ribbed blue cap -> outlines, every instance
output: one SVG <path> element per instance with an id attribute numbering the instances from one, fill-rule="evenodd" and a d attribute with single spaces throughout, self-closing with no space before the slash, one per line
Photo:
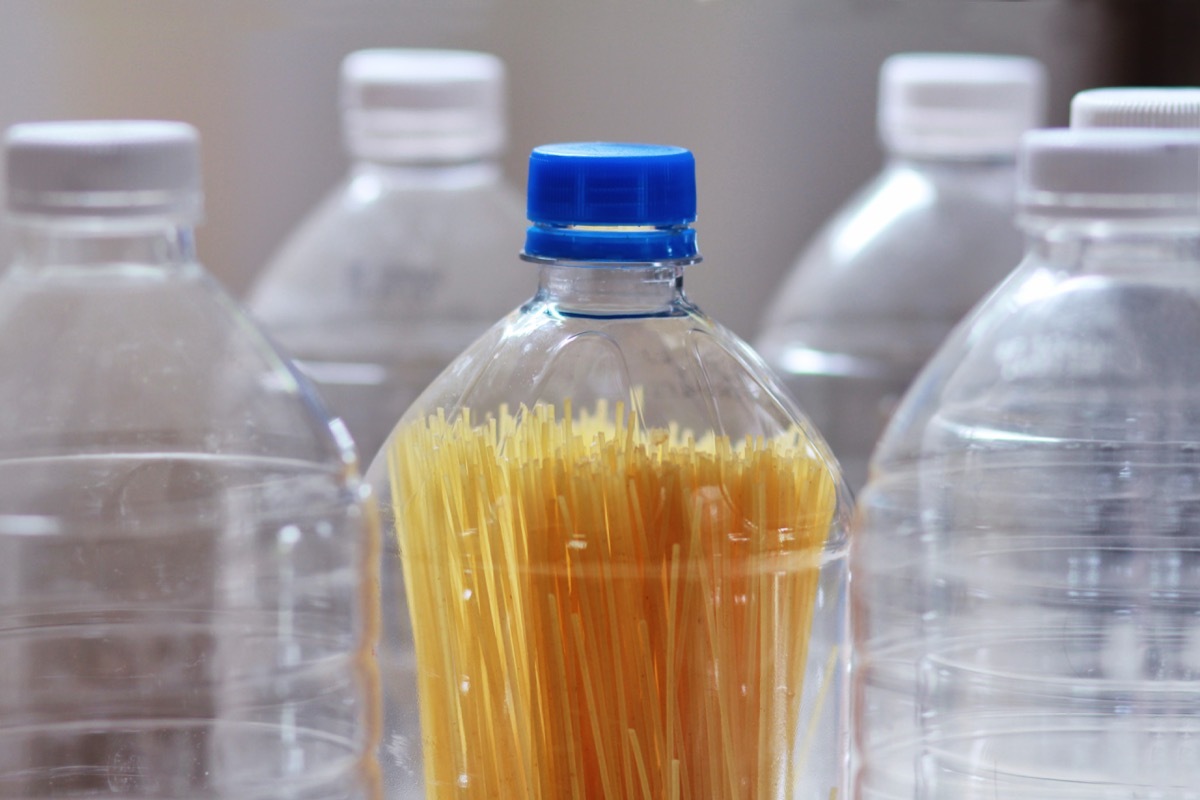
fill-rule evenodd
<path id="1" fill-rule="evenodd" d="M 545 145 L 532 150 L 529 164 L 527 217 L 535 225 L 528 230 L 525 252 L 527 256 L 583 260 L 624 260 L 651 261 L 693 258 L 696 254 L 694 232 L 685 227 L 696 218 L 695 160 L 691 152 L 684 148 L 661 145 L 595 142 Z M 664 228 L 676 230 L 636 232 L 570 231 L 557 229 L 569 226 L 634 226 Z"/>

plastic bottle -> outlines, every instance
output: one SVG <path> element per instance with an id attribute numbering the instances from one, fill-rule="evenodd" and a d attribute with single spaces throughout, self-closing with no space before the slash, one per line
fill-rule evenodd
<path id="1" fill-rule="evenodd" d="M 1071 100 L 1071 128 L 1172 128 L 1200 130 L 1200 88 L 1179 87 L 1109 87 L 1087 90 L 1077 93 Z"/>
<path id="2" fill-rule="evenodd" d="M 309 390 L 194 259 L 193 230 L 201 209 L 197 134 L 181 122 L 28 123 L 10 128 L 5 139 L 9 218 L 16 259 L 0 281 L 0 535 L 0 797 L 280 798 L 377 798 L 378 679 L 370 655 L 376 633 L 378 531 L 345 429 L 332 425 Z"/>
<path id="3" fill-rule="evenodd" d="M 539 146 L 530 159 L 526 260 L 538 265 L 537 292 L 461 355 L 406 413 L 368 474 L 387 496 L 385 516 L 401 543 L 408 614 L 414 625 L 427 798 L 844 797 L 844 536 L 847 495 L 825 445 L 750 348 L 691 304 L 682 291 L 683 268 L 699 260 L 693 227 L 696 204 L 693 155 L 680 147 L 593 143 Z M 412 653 L 412 640 L 384 644 Z"/>
<path id="4" fill-rule="evenodd" d="M 1079 130 L 1030 132 L 1022 150 L 1019 219 L 1031 242 L 1022 265 L 954 332 L 907 395 L 873 458 L 871 481 L 861 496 L 852 554 L 857 798 L 1100 800 L 1131 797 L 1195 799 L 1200 786 L 1195 698 L 1200 690 L 1200 461 L 1200 358 L 1191 343 L 1200 339 L 1200 134 L 1179 131 Z"/>
<path id="5" fill-rule="evenodd" d="M 505 139 L 503 63 L 490 54 L 439 50 L 369 50 L 352 53 L 342 63 L 343 142 L 353 162 L 348 175 L 280 246 L 249 295 L 250 311 L 315 382 L 332 411 L 346 422 L 365 463 L 369 462 L 402 412 L 454 357 L 524 295 L 518 271 L 490 267 L 519 249 L 522 217 L 518 197 L 504 184 L 498 159 Z"/>
<path id="6" fill-rule="evenodd" d="M 906 388 L 958 320 L 1011 269 L 1021 255 L 1022 239 L 1012 224 L 1015 150 L 1020 133 L 1043 122 L 1044 74 L 1040 64 L 1029 58 L 971 54 L 905 53 L 886 59 L 880 73 L 878 133 L 888 158 L 882 172 L 833 217 L 801 255 L 767 312 L 755 345 L 829 441 L 853 490 L 865 483 L 870 453 Z"/>

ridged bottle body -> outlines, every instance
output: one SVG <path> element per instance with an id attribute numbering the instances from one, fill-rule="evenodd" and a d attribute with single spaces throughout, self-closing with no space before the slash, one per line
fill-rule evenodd
<path id="1" fill-rule="evenodd" d="M 455 356 L 525 295 L 524 282 L 517 268 L 491 268 L 519 250 L 523 218 L 518 200 L 503 183 L 497 164 L 486 161 L 445 164 L 387 164 L 362 161 L 299 226 L 271 260 L 248 299 L 251 312 L 316 385 L 333 412 L 344 420 L 366 464 L 374 456 L 400 415 Z"/>
<path id="2" fill-rule="evenodd" d="M 1200 362 L 1191 344 L 1200 333 L 1200 241 L 1193 228 L 1175 232 L 1117 222 L 1104 225 L 1060 225 L 1053 237 L 1039 238 L 1020 268 L 957 330 L 912 389 L 874 457 L 871 483 L 862 495 L 851 564 L 854 575 L 856 798 L 1038 798 L 1042 800 L 1133 797 L 1195 798 L 1200 787 L 1193 697 L 1200 686 L 1200 537 L 1195 524 L 1200 485 Z"/>
<path id="3" fill-rule="evenodd" d="M 421 674 L 389 687 L 412 687 L 387 702 L 385 731 L 397 752 L 413 749 L 419 698 L 424 788 L 427 797 L 812 797 L 842 791 L 844 756 L 845 493 L 827 449 L 749 348 L 693 306 L 682 294 L 682 266 L 545 264 L 536 296 L 494 326 L 443 373 L 402 419 L 368 476 L 384 495 L 385 526 L 396 530 L 399 552 L 393 551 L 396 603 L 385 608 L 414 622 L 384 645 L 386 657 L 421 666 Z"/>
<path id="4" fill-rule="evenodd" d="M 379 787 L 374 751 L 379 683 L 371 656 L 376 630 L 377 524 L 345 433 L 337 433 L 307 387 L 191 257 L 191 234 L 167 221 L 126 219 L 77 225 L 69 220 L 26 221 L 17 228 L 19 259 L 0 281 L 0 492 L 0 662 L 0 794 L 6 797 L 287 798 L 375 798 Z"/>
<path id="5" fill-rule="evenodd" d="M 1021 257 L 1022 238 L 1012 222 L 1016 173 L 1011 158 L 960 160 L 893 158 L 882 173 L 830 221 L 801 256 L 770 309 L 755 345 L 827 440 L 855 491 L 865 485 L 869 457 L 904 392 L 956 323 L 1011 270 Z"/>

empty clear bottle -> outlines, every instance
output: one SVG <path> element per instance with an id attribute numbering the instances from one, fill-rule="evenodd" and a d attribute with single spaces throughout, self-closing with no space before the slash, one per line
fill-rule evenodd
<path id="1" fill-rule="evenodd" d="M 912 53 L 893 56 L 883 63 L 880 78 L 878 127 L 887 158 L 884 169 L 823 228 L 801 256 L 768 311 L 755 346 L 796 397 L 829 443 L 856 491 L 866 480 L 868 459 L 895 406 L 914 377 L 952 328 L 979 299 L 1004 277 L 1021 256 L 1021 236 L 1012 224 L 1015 150 L 1020 133 L 1042 122 L 1044 72 L 1035 60 L 1011 56 Z"/>
<path id="2" fill-rule="evenodd" d="M 871 480 L 862 495 L 852 554 L 857 759 L 856 798 L 1099 800 L 1136 797 L 1193 800 L 1200 796 L 1195 698 L 1200 690 L 1200 363 L 1194 343 L 1200 339 L 1200 134 L 1174 131 L 1088 130 L 1030 132 L 1022 147 L 1018 218 L 1031 243 L 1020 267 L 955 331 L 906 396 L 873 459 Z"/>
<path id="3" fill-rule="evenodd" d="M 345 421 L 365 462 L 369 462 L 399 416 L 438 373 L 479 334 L 523 297 L 520 275 L 515 270 L 492 267 L 520 249 L 520 199 L 504 184 L 498 159 L 505 139 L 503 63 L 485 53 L 431 50 L 368 50 L 351 53 L 342 63 L 341 86 L 344 144 L 353 161 L 350 172 L 280 246 L 249 295 L 250 311 L 314 381 L 333 412 Z"/>
<path id="4" fill-rule="evenodd" d="M 16 259 L 0 281 L 0 612 L 0 797 L 62 797 L 365 799 L 376 797 L 377 675 L 370 657 L 376 633 L 377 529 L 345 430 L 332 425 L 308 389 L 194 259 L 192 229 L 201 211 L 197 135 L 189 125 L 165 122 L 83 122 L 15 125 L 5 139 L 9 215 Z"/>
<path id="5" fill-rule="evenodd" d="M 844 795 L 845 490 L 826 447 L 751 349 L 693 305 L 682 292 L 683 270 L 696 261 L 694 163 L 690 151 L 673 147 L 595 143 L 542 146 L 531 155 L 525 259 L 536 265 L 536 293 L 462 354 L 404 416 L 368 474 L 386 495 L 387 526 L 400 541 L 406 599 L 385 600 L 385 610 L 412 618 L 411 639 L 385 643 L 384 651 L 415 653 L 427 798 L 824 798 Z M 389 702 L 387 731 L 412 729 L 418 707 Z"/>

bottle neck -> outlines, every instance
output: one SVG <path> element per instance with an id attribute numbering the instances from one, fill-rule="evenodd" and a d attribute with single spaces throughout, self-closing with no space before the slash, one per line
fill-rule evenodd
<path id="1" fill-rule="evenodd" d="M 94 268 L 129 267 L 171 269 L 195 262 L 194 228 L 174 220 L 162 218 L 144 219 L 80 220 L 76 218 L 49 218 L 19 219 L 12 220 L 14 252 L 13 269 L 36 270 L 56 268 Z"/>
<path id="2" fill-rule="evenodd" d="M 500 164 L 495 158 L 484 158 L 466 161 L 442 162 L 386 162 L 361 158 L 354 160 L 351 169 L 352 180 L 362 180 L 382 183 L 393 188 L 418 189 L 457 189 L 498 183 L 502 176 Z"/>
<path id="3" fill-rule="evenodd" d="M 953 175 L 978 173 L 1012 172 L 1015 168 L 1015 153 L 991 153 L 950 157 L 891 151 L 886 154 L 886 166 L 892 168 L 915 169 L 931 173 Z"/>
<path id="4" fill-rule="evenodd" d="M 567 265 L 551 263 L 540 265 L 539 288 L 533 302 L 540 302 L 565 315 L 598 317 L 665 316 L 679 314 L 685 301 L 683 290 L 683 264 L 629 265 Z"/>
<path id="5" fill-rule="evenodd" d="M 1157 265 L 1176 264 L 1188 262 L 1200 264 L 1200 227 L 1192 220 L 1168 220 L 1108 221 L 1091 219 L 1046 221 L 1026 218 L 1023 225 L 1028 237 L 1030 255 L 1042 263 L 1049 263 L 1078 272 L 1107 273 L 1143 270 Z"/>

